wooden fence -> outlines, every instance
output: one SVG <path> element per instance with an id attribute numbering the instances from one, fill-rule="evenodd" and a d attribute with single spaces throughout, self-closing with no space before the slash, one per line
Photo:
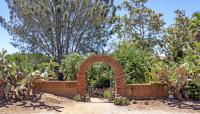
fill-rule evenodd
<path id="1" fill-rule="evenodd" d="M 126 84 L 125 96 L 129 98 L 136 99 L 151 99 L 160 98 L 164 98 L 168 97 L 168 89 L 166 84 L 128 84 L 127 86 Z"/>

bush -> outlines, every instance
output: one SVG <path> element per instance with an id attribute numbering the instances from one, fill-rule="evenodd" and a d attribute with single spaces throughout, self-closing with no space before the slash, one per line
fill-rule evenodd
<path id="1" fill-rule="evenodd" d="M 34 53 L 30 54 L 32 53 L 16 53 L 14 54 L 8 55 L 7 57 L 8 61 L 15 63 L 15 64 L 18 68 L 19 71 L 25 73 L 27 75 L 31 72 L 38 69 L 41 69 L 40 64 L 40 63 L 45 62 L 49 62 L 50 58 L 47 56 L 40 54 Z M 44 69 L 47 67 L 42 68 Z"/>
<path id="2" fill-rule="evenodd" d="M 114 96 L 112 94 L 111 90 L 108 89 L 104 91 L 103 96 L 105 98 L 109 100 L 110 102 L 114 100 Z"/>
<path id="3" fill-rule="evenodd" d="M 101 63 L 96 63 L 91 66 L 87 71 L 88 83 L 90 86 L 94 86 L 96 88 L 107 88 L 111 86 L 112 86 L 113 82 L 113 81 L 114 72 L 113 72 L 112 68 L 108 65 L 104 63 L 99 62 Z M 112 79 L 113 80 L 109 80 L 111 79 Z M 111 83 L 110 81 L 111 81 L 112 81 Z"/>
<path id="4" fill-rule="evenodd" d="M 190 84 L 186 84 L 188 85 L 185 87 L 190 99 L 195 100 L 200 100 L 200 87 L 199 87 L 196 85 L 192 83 L 188 83 Z"/>
<path id="5" fill-rule="evenodd" d="M 81 101 L 81 96 L 79 94 L 75 96 L 74 95 L 73 100 L 77 101 Z"/>
<path id="6" fill-rule="evenodd" d="M 116 97 L 114 100 L 114 104 L 116 105 L 125 106 L 130 105 L 130 102 L 128 98 L 124 97 Z"/>
<path id="7" fill-rule="evenodd" d="M 75 96 L 74 96 L 73 100 L 81 102 L 90 102 L 90 96 L 86 94 L 85 96 L 80 96 L 79 94 Z"/>
<path id="8" fill-rule="evenodd" d="M 76 75 L 81 64 L 85 59 L 85 58 L 84 56 L 77 53 L 72 53 L 74 54 L 70 54 L 64 57 L 64 59 L 62 61 L 61 65 L 61 69 L 64 74 L 65 78 L 64 76 L 64 79 L 69 80 L 76 80 Z"/>
<path id="9" fill-rule="evenodd" d="M 145 73 L 150 71 L 152 62 L 153 62 L 151 53 L 147 51 L 134 48 L 129 44 L 123 42 L 118 48 L 112 55 L 118 62 L 122 65 L 124 74 L 125 76 L 125 80 L 127 84 L 138 83 L 144 83 L 146 82 L 145 77 Z"/>
<path id="10" fill-rule="evenodd" d="M 110 87 L 110 81 L 109 77 L 101 76 L 99 76 L 99 78 L 95 80 L 90 80 L 93 81 L 92 86 L 94 86 L 96 88 L 106 88 Z"/>

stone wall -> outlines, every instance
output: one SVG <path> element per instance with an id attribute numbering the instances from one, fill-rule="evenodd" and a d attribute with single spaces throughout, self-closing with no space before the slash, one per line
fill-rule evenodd
<path id="1" fill-rule="evenodd" d="M 127 84 L 126 87 L 125 92 L 125 96 L 129 98 L 136 99 L 148 99 L 163 98 L 167 98 L 168 96 L 168 89 L 166 84 Z"/>

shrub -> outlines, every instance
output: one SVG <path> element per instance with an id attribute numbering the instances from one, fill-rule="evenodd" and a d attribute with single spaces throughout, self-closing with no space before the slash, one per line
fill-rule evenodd
<path id="1" fill-rule="evenodd" d="M 126 43 L 122 43 L 118 48 L 112 55 L 122 66 L 125 77 L 125 80 L 127 84 L 138 83 L 144 83 L 146 82 L 145 77 L 145 73 L 150 71 L 152 62 L 153 62 L 151 53 L 144 50 L 137 49 L 132 47 L 130 44 Z"/>
<path id="2" fill-rule="evenodd" d="M 188 83 L 186 87 L 185 87 L 190 99 L 195 100 L 200 100 L 200 87 L 192 83 Z"/>
<path id="3" fill-rule="evenodd" d="M 130 105 L 130 102 L 128 98 L 126 97 L 116 97 L 114 100 L 114 104 L 116 105 L 125 106 Z"/>
<path id="4" fill-rule="evenodd" d="M 27 75 L 31 72 L 38 69 L 42 69 L 40 67 L 40 63 L 44 62 L 48 62 L 50 59 L 49 57 L 41 54 L 33 53 L 14 53 L 16 54 L 7 55 L 7 60 L 11 62 L 12 64 L 12 62 L 15 63 L 18 68 L 18 71 L 25 73 Z M 46 68 L 45 66 L 44 69 Z"/>
<path id="5" fill-rule="evenodd" d="M 74 96 L 73 100 L 81 102 L 89 102 L 90 100 L 90 96 L 86 94 L 85 96 L 81 96 L 79 94 L 75 96 Z"/>
<path id="6" fill-rule="evenodd" d="M 74 54 L 70 54 L 64 57 L 64 59 L 62 61 L 61 65 L 61 69 L 64 74 L 65 78 L 64 76 L 64 79 L 69 80 L 76 80 L 76 75 L 81 64 L 85 59 L 85 57 L 77 53 L 72 53 Z"/>
<path id="7" fill-rule="evenodd" d="M 113 82 L 110 81 L 114 81 L 109 79 L 113 79 L 114 73 L 111 67 L 108 65 L 104 63 L 99 62 L 101 63 L 96 63 L 94 64 L 87 70 L 88 84 L 95 87 L 96 88 L 106 88 L 110 87 Z"/>
<path id="8" fill-rule="evenodd" d="M 81 101 L 81 96 L 79 94 L 75 96 L 74 95 L 73 100 L 77 101 Z"/>
<path id="9" fill-rule="evenodd" d="M 108 89 L 104 91 L 103 96 L 105 98 L 109 100 L 110 102 L 114 100 L 114 96 L 112 94 L 111 90 Z"/>
<path id="10" fill-rule="evenodd" d="M 89 81 L 93 81 L 92 83 L 92 87 L 93 86 L 96 88 L 107 88 L 111 86 L 110 84 L 110 80 L 109 77 L 104 76 L 100 76 L 95 80 L 91 80 Z M 96 75 L 92 76 L 95 77 L 95 76 Z"/>

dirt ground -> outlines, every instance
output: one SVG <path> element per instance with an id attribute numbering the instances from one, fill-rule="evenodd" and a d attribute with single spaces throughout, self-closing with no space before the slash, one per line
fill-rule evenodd
<path id="1" fill-rule="evenodd" d="M 67 98 L 59 97 L 49 94 L 43 94 L 37 102 L 36 103 L 36 99 L 32 99 L 31 101 L 24 101 L 18 102 L 12 103 L 14 102 L 9 102 L 9 103 L 2 100 L 0 100 L 0 114 L 200 114 L 200 102 L 193 103 L 193 102 L 186 101 L 182 102 L 173 102 L 157 100 L 148 100 L 149 105 L 146 105 L 143 103 L 147 101 L 137 101 L 137 104 L 132 104 L 128 106 L 116 106 L 112 103 L 108 103 L 108 101 L 104 99 L 97 98 L 93 98 L 92 97 L 91 102 L 87 103 L 80 102 L 76 102 Z"/>

